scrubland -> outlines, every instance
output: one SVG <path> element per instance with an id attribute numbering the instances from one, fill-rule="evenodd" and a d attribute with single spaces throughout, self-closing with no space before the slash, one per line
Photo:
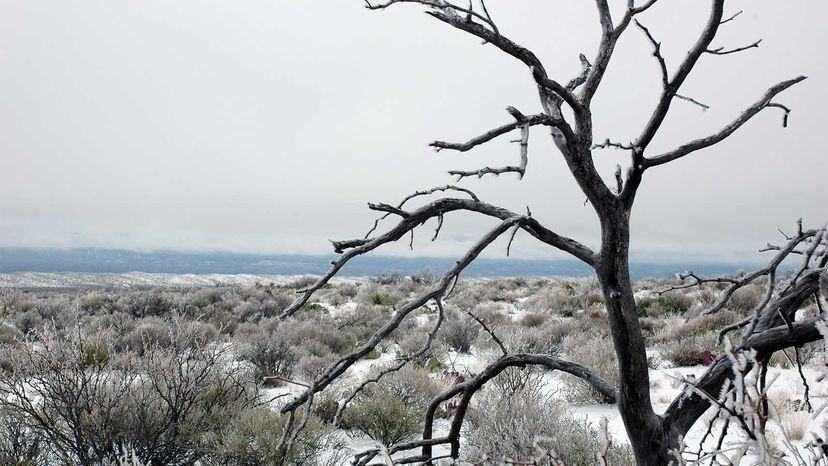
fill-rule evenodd
<path id="1" fill-rule="evenodd" d="M 313 278 L 299 277 L 287 283 L 232 286 L 143 288 L 0 289 L 0 464 L 37 465 L 66 464 L 136 465 L 141 464 L 263 465 L 272 464 L 344 464 L 361 449 L 386 447 L 419 436 L 424 411 L 433 398 L 454 384 L 473 376 L 501 354 L 501 345 L 510 351 L 546 354 L 589 367 L 610 384 L 618 385 L 615 354 L 597 281 L 591 279 L 516 278 L 460 280 L 446 301 L 439 330 L 433 331 L 440 316 L 432 305 L 419 309 L 373 351 L 315 399 L 305 427 L 289 452 L 278 449 L 285 417 L 278 410 L 344 354 L 366 341 L 393 313 L 395 308 L 436 279 L 430 272 L 410 276 L 386 275 L 365 279 L 342 280 L 324 287 L 299 313 L 283 321 L 278 315 Z M 536 368 L 514 367 L 490 382 L 471 404 L 463 434 L 462 460 L 479 465 L 531 459 L 539 450 L 552 451 L 564 464 L 591 464 L 602 454 L 610 464 L 628 464 L 633 461 L 617 411 L 581 379 Z M 700 315 L 722 291 L 714 285 L 664 293 L 668 280 L 642 280 L 635 284 L 639 315 L 647 341 L 655 406 L 664 410 L 689 379 L 703 372 L 706 355 L 721 356 L 726 348 L 719 340 L 720 329 L 744 319 L 763 298 L 761 283 L 740 289 L 725 309 L 710 315 Z M 803 368 L 800 376 L 794 352 L 777 353 L 771 361 L 769 397 L 768 445 L 783 459 L 824 433 L 827 384 L 816 382 L 818 366 L 824 365 L 824 349 L 816 342 L 797 349 Z M 722 425 L 712 414 L 702 419 L 685 442 L 691 450 L 719 439 L 705 433 L 709 425 Z M 355 392 L 362 383 L 405 358 L 406 366 Z M 444 425 L 454 412 L 450 401 L 437 412 Z M 802 377 L 808 382 L 812 413 L 804 408 Z M 805 314 L 819 313 L 815 302 L 799 311 Z"/>

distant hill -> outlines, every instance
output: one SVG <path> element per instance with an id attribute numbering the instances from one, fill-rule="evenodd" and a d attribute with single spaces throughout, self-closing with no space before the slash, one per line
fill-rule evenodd
<path id="1" fill-rule="evenodd" d="M 174 274 L 227 274 L 282 275 L 322 274 L 327 271 L 334 256 L 272 255 L 211 252 L 185 252 L 167 251 L 145 252 L 89 248 L 65 249 L 31 248 L 0 248 L 0 273 L 23 272 L 68 272 L 113 273 L 138 272 Z M 467 268 L 463 275 L 477 277 L 512 276 L 563 276 L 578 277 L 590 275 L 592 271 L 579 261 L 566 260 L 489 259 L 480 257 Z M 453 258 L 411 258 L 376 256 L 363 256 L 350 261 L 341 272 L 342 276 L 369 276 L 387 273 L 411 274 L 422 270 L 443 271 L 455 264 Z M 750 264 L 635 263 L 630 266 L 632 279 L 651 277 L 668 277 L 682 271 L 689 270 L 706 275 L 731 273 L 752 269 Z"/>

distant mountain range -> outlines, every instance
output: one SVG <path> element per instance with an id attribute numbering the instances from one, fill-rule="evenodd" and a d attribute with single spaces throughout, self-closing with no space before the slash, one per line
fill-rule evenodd
<path id="1" fill-rule="evenodd" d="M 117 273 L 136 272 L 174 274 L 224 274 L 285 275 L 322 274 L 326 272 L 335 256 L 269 255 L 215 252 L 186 252 L 166 251 L 142 252 L 123 250 L 88 248 L 64 249 L 32 248 L 0 248 L 0 273 L 29 272 L 64 272 Z M 563 276 L 578 277 L 591 275 L 591 269 L 579 261 L 569 260 L 540 260 L 479 258 L 464 271 L 464 276 L 479 277 L 512 276 Z M 368 255 L 354 259 L 343 268 L 340 275 L 355 277 L 391 273 L 410 274 L 425 270 L 437 272 L 450 268 L 456 261 L 451 258 L 406 258 Z M 701 275 L 717 275 L 748 270 L 754 268 L 749 264 L 637 263 L 630 266 L 632 279 L 669 277 L 689 269 Z"/>

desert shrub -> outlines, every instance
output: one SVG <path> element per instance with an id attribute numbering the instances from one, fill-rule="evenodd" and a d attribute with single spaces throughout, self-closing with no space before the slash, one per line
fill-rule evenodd
<path id="1" fill-rule="evenodd" d="M 538 439 L 538 446 L 555 452 L 563 464 L 585 465 L 598 463 L 601 441 L 599 432 L 585 420 L 576 420 L 563 403 L 554 400 L 547 395 L 537 393 L 505 392 L 493 387 L 477 395 L 468 413 L 464 434 L 467 444 L 464 459 L 479 464 L 493 464 L 485 462 L 490 458 L 509 458 L 516 461 L 531 461 L 539 453 L 534 443 Z M 633 460 L 629 447 L 613 445 L 610 449 L 606 464 L 632 464 Z"/>
<path id="2" fill-rule="evenodd" d="M 14 315 L 13 321 L 18 330 L 23 334 L 26 335 L 33 331 L 42 328 L 45 322 L 46 322 L 36 310 L 31 309 L 24 312 Z"/>
<path id="3" fill-rule="evenodd" d="M 204 455 L 202 444 L 203 435 L 220 430 L 235 416 L 252 406 L 257 396 L 255 384 L 240 366 L 227 364 L 223 345 L 208 344 L 190 325 L 173 327 L 173 346 L 169 348 L 149 347 L 141 358 L 131 354 L 112 354 L 104 333 L 88 336 L 79 329 L 72 329 L 64 335 L 58 335 L 52 327 L 38 331 L 38 343 L 18 345 L 13 351 L 14 371 L 0 373 L 0 406 L 17 417 L 39 438 L 56 464 L 98 464 L 115 462 L 130 447 L 142 462 L 157 464 L 191 464 Z"/>
<path id="4" fill-rule="evenodd" d="M 301 378 L 308 381 L 317 379 L 329 367 L 340 358 L 333 354 L 318 355 L 306 353 L 301 348 L 298 352 L 299 356 L 295 373 Z"/>
<path id="5" fill-rule="evenodd" d="M 751 311 L 763 300 L 765 292 L 761 287 L 755 284 L 752 284 L 736 290 L 730 298 L 727 304 L 728 308 L 738 313 L 743 314 Z"/>
<path id="6" fill-rule="evenodd" d="M 343 330 L 352 338 L 357 341 L 365 341 L 379 328 L 387 322 L 391 311 L 387 306 L 381 306 L 369 304 L 358 304 L 353 310 L 340 316 L 337 321 L 337 328 Z"/>
<path id="7" fill-rule="evenodd" d="M 309 417 L 304 429 L 300 433 L 289 450 L 283 453 L 278 447 L 286 417 L 268 408 L 249 409 L 233 419 L 223 432 L 207 436 L 206 441 L 207 454 L 204 459 L 205 464 L 237 466 L 282 465 L 312 465 L 329 463 L 326 450 L 341 449 L 341 445 L 333 445 L 330 439 L 331 428 L 314 416 Z"/>
<path id="8" fill-rule="evenodd" d="M 336 289 L 337 293 L 344 298 L 346 298 L 345 301 L 353 298 L 357 296 L 359 289 L 359 284 L 349 283 L 345 283 L 337 286 Z"/>
<path id="9" fill-rule="evenodd" d="M 709 332 L 701 335 L 693 336 L 686 336 L 671 340 L 665 340 L 655 346 L 662 360 L 668 361 L 675 367 L 692 366 L 703 364 L 705 350 L 710 351 L 715 355 L 717 352 L 717 333 L 713 332 Z"/>
<path id="10" fill-rule="evenodd" d="M 567 326 L 554 322 L 549 322 L 545 325 L 526 328 L 521 325 L 502 326 L 495 329 L 496 333 L 510 351 L 528 353 L 538 353 L 556 356 L 560 351 L 562 341 L 566 333 L 568 333 Z M 488 333 L 482 331 L 478 338 L 478 344 L 482 347 L 495 348 Z"/>
<path id="11" fill-rule="evenodd" d="M 425 269 L 415 273 L 410 276 L 411 280 L 416 284 L 424 285 L 428 285 L 436 282 L 439 276 L 435 271 L 429 269 Z"/>
<path id="12" fill-rule="evenodd" d="M 256 328 L 253 332 L 247 333 L 243 339 L 240 351 L 240 357 L 250 362 L 255 368 L 255 378 L 262 381 L 266 385 L 279 385 L 279 381 L 272 377 L 290 378 L 298 362 L 298 357 L 292 346 L 279 332 L 271 333 L 264 329 Z"/>
<path id="13" fill-rule="evenodd" d="M 109 350 L 108 346 L 105 342 L 97 341 L 91 341 L 84 344 L 82 350 L 83 351 L 82 364 L 84 368 L 96 368 L 101 367 L 109 361 Z"/>
<path id="14" fill-rule="evenodd" d="M 398 341 L 400 356 L 407 356 L 417 352 L 424 346 L 427 340 L 427 335 L 426 330 L 418 329 L 406 333 Z M 439 350 L 435 347 L 439 345 L 431 345 L 415 362 L 425 363 L 429 359 L 439 354 Z"/>
<path id="15" fill-rule="evenodd" d="M 449 311 L 438 333 L 438 338 L 449 347 L 460 353 L 468 353 L 472 345 L 480 330 L 479 324 L 459 313 L 455 311 Z"/>
<path id="16" fill-rule="evenodd" d="M 353 337 L 338 329 L 330 319 L 306 318 L 304 319 L 293 319 L 278 323 L 273 332 L 278 332 L 283 339 L 293 346 L 300 347 L 310 353 L 319 356 L 330 354 L 342 354 L 352 349 L 355 343 Z"/>
<path id="17" fill-rule="evenodd" d="M 20 466 L 45 466 L 49 464 L 44 444 L 44 440 L 38 432 L 27 425 L 24 419 L 17 412 L 4 408 L 0 408 L 0 464 Z"/>
<path id="18" fill-rule="evenodd" d="M 550 284 L 538 290 L 522 304 L 525 309 L 530 312 L 544 313 L 548 314 L 553 313 L 571 317 L 578 308 L 577 300 L 574 298 L 571 290 L 560 288 L 554 284 Z"/>
<path id="19" fill-rule="evenodd" d="M 520 324 L 526 327 L 532 328 L 537 327 L 542 325 L 546 322 L 548 317 L 547 315 L 534 312 L 531 312 L 524 314 L 520 320 Z"/>
<path id="20" fill-rule="evenodd" d="M 173 304 L 160 293 L 154 290 L 126 296 L 126 311 L 134 317 L 139 318 L 152 316 L 161 317 L 173 310 Z"/>
<path id="21" fill-rule="evenodd" d="M 235 307 L 233 313 L 238 316 L 238 320 L 242 322 L 257 322 L 263 318 L 267 318 L 276 316 L 282 312 L 286 307 L 292 303 L 291 297 L 282 292 L 267 295 L 258 300 L 250 300 L 242 302 Z"/>
<path id="22" fill-rule="evenodd" d="M 383 273 L 370 278 L 371 282 L 376 283 L 382 285 L 394 285 L 398 284 L 403 281 L 405 277 L 399 273 Z"/>
<path id="23" fill-rule="evenodd" d="M 342 424 L 345 427 L 360 432 L 370 438 L 384 445 L 389 446 L 412 437 L 420 431 L 420 424 L 422 417 L 422 413 L 416 412 L 402 400 L 391 393 L 380 391 L 369 398 L 355 403 L 345 411 Z"/>
<path id="24" fill-rule="evenodd" d="M 317 277 L 308 275 L 304 276 L 298 277 L 280 287 L 284 288 L 294 290 L 304 289 L 316 283 L 318 279 Z"/>
<path id="25" fill-rule="evenodd" d="M 214 288 L 208 288 L 196 291 L 189 300 L 190 303 L 199 309 L 203 309 L 212 304 L 218 303 L 222 301 L 222 294 L 221 290 Z"/>
<path id="26" fill-rule="evenodd" d="M 680 326 L 672 327 L 676 330 L 672 332 L 675 338 L 687 335 L 692 336 L 700 336 L 712 332 L 717 332 L 726 326 L 741 320 L 741 317 L 734 312 L 729 310 L 723 310 L 714 314 L 708 315 L 703 315 L 693 318 Z"/>
<path id="27" fill-rule="evenodd" d="M 117 351 L 131 351 L 142 355 L 147 348 L 154 347 L 169 348 L 173 343 L 170 325 L 162 319 L 157 317 L 148 317 L 136 321 L 134 329 L 130 331 L 117 340 L 115 347 Z"/>
<path id="28" fill-rule="evenodd" d="M 130 315 L 123 312 L 118 311 L 111 313 L 100 313 L 88 319 L 84 323 L 85 327 L 91 332 L 110 331 L 117 337 L 122 337 L 131 331 L 136 327 L 136 320 Z"/>
<path id="29" fill-rule="evenodd" d="M 16 328 L 10 326 L 5 324 L 0 323 L 0 345 L 6 345 L 14 343 L 18 341 L 23 338 L 23 333 Z"/>
<path id="30" fill-rule="evenodd" d="M 314 399 L 312 410 L 313 414 L 323 422 L 329 424 L 334 422 L 339 406 L 339 401 L 323 392 L 323 393 Z"/>
<path id="31" fill-rule="evenodd" d="M 599 338 L 592 334 L 580 332 L 570 334 L 563 339 L 562 346 L 567 360 L 589 367 L 595 373 L 613 386 L 618 386 L 619 380 L 617 365 L 617 359 L 612 341 L 607 338 Z M 569 401 L 581 403 L 597 403 L 604 402 L 603 397 L 593 388 L 579 378 L 566 374 L 562 378 L 564 394 Z"/>
<path id="32" fill-rule="evenodd" d="M 676 291 L 654 296 L 649 296 L 636 299 L 637 311 L 639 316 L 643 316 L 658 317 L 670 314 L 677 314 L 679 315 L 687 313 L 693 305 L 693 299 L 689 296 Z"/>
<path id="33" fill-rule="evenodd" d="M 484 302 L 473 306 L 473 313 L 479 318 L 488 324 L 497 325 L 502 323 L 511 322 L 507 314 L 507 312 L 502 303 L 488 302 Z"/>
<path id="34" fill-rule="evenodd" d="M 407 367 L 383 377 L 378 383 L 369 385 L 351 402 L 343 414 L 342 423 L 345 428 L 363 434 L 385 446 L 389 446 L 413 436 L 420 432 L 421 428 L 422 415 L 431 400 L 445 388 L 443 384 L 432 378 L 425 371 Z"/>

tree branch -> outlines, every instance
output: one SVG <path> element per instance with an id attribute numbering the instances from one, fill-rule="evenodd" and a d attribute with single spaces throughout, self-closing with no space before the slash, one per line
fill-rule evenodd
<path id="1" fill-rule="evenodd" d="M 732 49 L 725 50 L 724 47 L 719 47 L 715 49 L 708 49 L 704 51 L 709 54 L 718 55 L 726 55 L 735 53 L 747 50 L 753 48 L 758 48 L 760 43 L 763 41 L 760 39 L 749 45 Z"/>
<path id="2" fill-rule="evenodd" d="M 312 383 L 311 387 L 281 409 L 282 413 L 293 411 L 304 404 L 311 396 L 323 390 L 355 363 L 370 352 L 414 310 L 419 308 L 432 299 L 440 299 L 444 294 L 454 279 L 487 247 L 503 233 L 513 226 L 528 220 L 523 216 L 514 216 L 503 221 L 477 241 L 457 263 L 443 275 L 437 283 L 396 310 L 391 319 L 371 336 L 366 343 L 352 352 L 342 357 L 330 366 Z"/>
<path id="3" fill-rule="evenodd" d="M 443 322 L 444 316 L 444 310 L 441 299 L 437 298 L 435 301 L 438 312 L 437 320 L 432 329 L 428 332 L 426 342 L 415 352 L 409 355 L 405 355 L 392 365 L 382 370 L 376 375 L 365 380 L 351 392 L 349 396 L 340 403 L 334 417 L 333 424 L 339 427 L 342 414 L 352 400 L 369 385 L 380 381 L 384 376 L 402 369 L 407 363 L 420 357 L 429 350 Z"/>
<path id="4" fill-rule="evenodd" d="M 771 101 L 776 95 L 794 85 L 806 79 L 805 75 L 796 78 L 782 82 L 772 87 L 765 93 L 763 97 L 743 112 L 739 117 L 716 133 L 712 135 L 692 141 L 669 152 L 653 157 L 645 159 L 645 167 L 652 167 L 667 163 L 685 156 L 694 152 L 711 146 L 725 139 L 762 110 L 770 105 Z"/>
<path id="5" fill-rule="evenodd" d="M 316 291 L 320 289 L 353 258 L 371 251 L 385 244 L 399 240 L 407 233 L 430 219 L 457 210 L 477 212 L 492 217 L 505 220 L 519 215 L 506 209 L 482 202 L 476 199 L 443 198 L 432 202 L 412 211 L 407 212 L 408 216 L 401 219 L 398 224 L 383 234 L 371 239 L 333 242 L 340 250 L 348 245 L 356 245 L 344 251 L 339 258 L 333 262 L 329 271 L 310 287 L 299 291 L 300 296 L 280 314 L 279 318 L 284 319 L 298 311 Z M 572 239 L 560 235 L 540 224 L 536 219 L 529 217 L 522 217 L 521 228 L 542 242 L 568 253 L 594 267 L 597 255 L 589 248 Z M 368 204 L 372 210 L 387 211 L 388 204 Z"/>
<path id="6" fill-rule="evenodd" d="M 663 122 L 669 110 L 673 98 L 691 72 L 699 58 L 708 48 L 716 34 L 722 19 L 724 0 L 713 0 L 710 15 L 707 23 L 695 45 L 691 49 L 664 90 L 649 120 L 641 134 L 633 145 L 640 147 L 643 151 L 650 143 Z"/>

